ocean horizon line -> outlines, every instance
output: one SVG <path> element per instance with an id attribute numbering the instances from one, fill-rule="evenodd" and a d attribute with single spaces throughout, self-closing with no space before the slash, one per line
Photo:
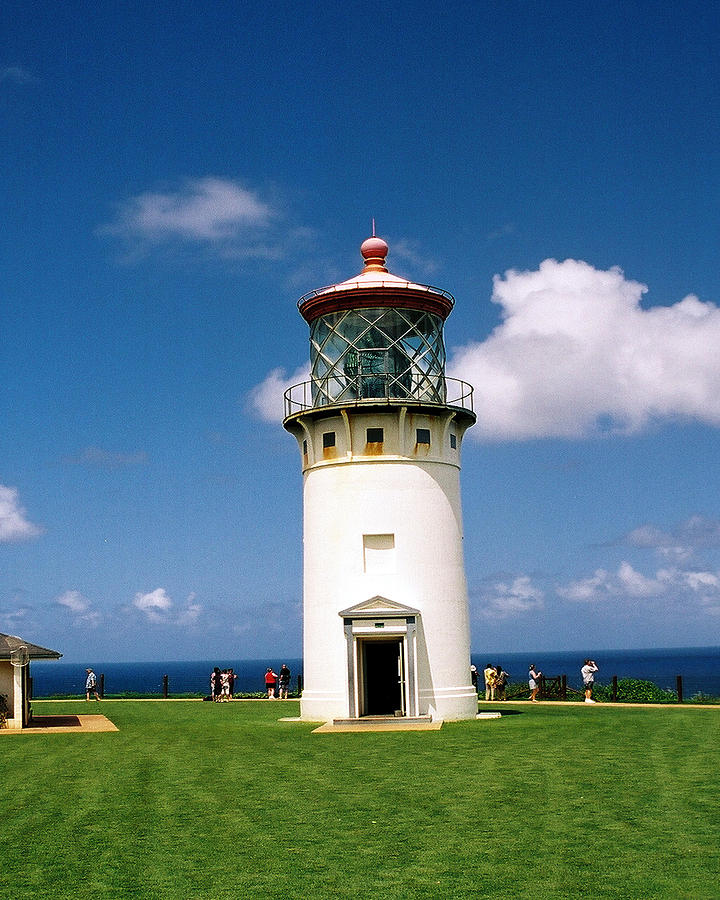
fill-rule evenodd
<path id="1" fill-rule="evenodd" d="M 720 650 L 720 644 L 703 645 L 652 646 L 642 647 L 608 647 L 593 649 L 584 648 L 558 649 L 506 649 L 502 650 L 485 648 L 471 649 L 471 657 L 483 654 L 494 656 L 529 654 L 555 656 L 575 654 L 582 656 L 587 653 L 612 655 L 632 653 L 646 653 L 650 654 L 711 651 Z M 258 662 L 265 663 L 271 659 L 302 660 L 302 654 L 294 655 L 289 653 L 284 656 L 280 653 L 265 656 L 247 657 L 235 655 L 200 656 L 189 658 L 166 658 L 159 656 L 144 658 L 111 659 L 88 655 L 81 658 L 70 658 L 63 655 L 60 660 L 33 660 L 33 666 L 40 663 L 77 665 L 86 666 L 99 658 L 105 664 L 129 665 L 133 664 L 150 665 L 162 663 L 173 664 L 206 663 L 212 661 L 214 665 L 226 661 L 230 662 L 240 660 L 246 663 Z"/>

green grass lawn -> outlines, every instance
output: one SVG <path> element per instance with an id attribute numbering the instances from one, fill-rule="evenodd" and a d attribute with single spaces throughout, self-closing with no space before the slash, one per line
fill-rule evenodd
<path id="1" fill-rule="evenodd" d="M 6 736 L 0 738 L 0 898 L 174 898 L 208 900 L 231 898 L 470 898 L 666 898 L 696 900 L 720 898 L 720 790 L 718 776 L 720 710 L 537 706 L 517 705 L 521 713 L 494 720 L 447 724 L 438 732 L 311 735 L 311 725 L 277 722 L 278 715 L 297 715 L 298 703 L 247 702 L 223 705 L 186 702 L 35 703 L 36 714 L 105 713 L 119 726 L 119 733 Z"/>

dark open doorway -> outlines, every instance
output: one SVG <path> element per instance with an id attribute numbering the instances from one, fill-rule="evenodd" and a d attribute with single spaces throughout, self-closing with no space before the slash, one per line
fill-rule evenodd
<path id="1" fill-rule="evenodd" d="M 404 711 L 403 694 L 404 677 L 403 652 L 403 640 L 368 640 L 362 641 L 363 703 L 362 715 L 394 715 L 397 710 Z"/>

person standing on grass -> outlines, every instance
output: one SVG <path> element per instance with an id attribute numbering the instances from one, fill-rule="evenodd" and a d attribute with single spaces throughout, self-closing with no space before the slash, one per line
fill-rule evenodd
<path id="1" fill-rule="evenodd" d="M 265 676 L 265 682 L 268 699 L 276 699 L 275 692 L 278 676 L 270 667 L 268 667 Z"/>
<path id="2" fill-rule="evenodd" d="M 484 670 L 485 692 L 485 700 L 495 700 L 495 678 L 496 674 L 495 667 L 488 662 Z"/>
<path id="3" fill-rule="evenodd" d="M 586 659 L 581 671 L 586 703 L 595 703 L 596 701 L 592 699 L 592 695 L 594 684 L 594 674 L 599 670 L 594 660 Z"/>
<path id="4" fill-rule="evenodd" d="M 97 688 L 97 678 L 92 668 L 87 668 L 86 671 L 87 675 L 85 688 L 86 694 L 86 701 L 90 701 L 90 694 L 93 693 L 97 702 L 101 700 Z"/>
<path id="5" fill-rule="evenodd" d="M 279 682 L 279 698 L 287 700 L 288 698 L 288 692 L 291 676 L 291 671 L 287 665 L 283 662 L 278 676 Z"/>
<path id="6" fill-rule="evenodd" d="M 529 669 L 528 682 L 530 690 L 530 702 L 537 702 L 537 695 L 540 688 L 540 680 L 542 676 L 542 672 L 537 670 L 535 664 L 530 664 Z"/>
<path id="7" fill-rule="evenodd" d="M 230 698 L 230 677 L 229 670 L 226 669 L 221 672 L 221 693 L 220 702 L 229 702 Z"/>
<path id="8" fill-rule="evenodd" d="M 502 701 L 506 700 L 505 692 L 508 679 L 509 679 L 509 674 L 503 669 L 501 665 L 496 666 L 495 687 L 495 695 L 497 700 Z"/>
<path id="9" fill-rule="evenodd" d="M 211 687 L 212 698 L 215 703 L 220 701 L 222 685 L 221 674 L 220 668 L 216 666 L 213 670 L 210 681 Z"/>

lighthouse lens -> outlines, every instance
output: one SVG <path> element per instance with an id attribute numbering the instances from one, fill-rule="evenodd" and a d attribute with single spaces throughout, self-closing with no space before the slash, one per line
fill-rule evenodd
<path id="1" fill-rule="evenodd" d="M 334 403 L 376 398 L 413 400 L 437 403 L 444 403 L 444 378 L 445 352 L 442 333 L 443 323 L 440 317 L 424 311 L 387 308 L 345 310 L 327 314 L 316 319 L 311 328 L 311 350 L 313 405 L 320 406 Z"/>

